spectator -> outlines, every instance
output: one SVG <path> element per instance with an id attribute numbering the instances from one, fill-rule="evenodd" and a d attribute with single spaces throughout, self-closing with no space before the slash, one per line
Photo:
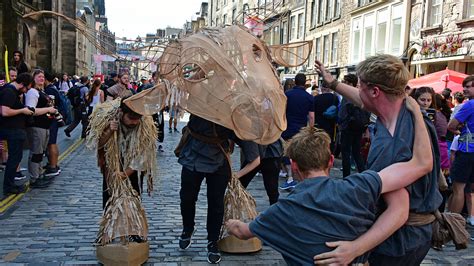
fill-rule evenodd
<path id="1" fill-rule="evenodd" d="M 110 78 L 105 81 L 105 85 L 109 87 L 109 88 L 113 86 L 117 83 L 119 82 L 119 77 L 118 79 L 117 73 L 111 73 Z"/>
<path id="2" fill-rule="evenodd" d="M 33 79 L 32 86 L 25 95 L 25 105 L 34 109 L 34 117 L 28 122 L 27 129 L 27 135 L 30 151 L 29 156 L 28 167 L 30 186 L 34 188 L 43 188 L 47 186 L 51 183 L 50 177 L 42 176 L 42 167 L 41 163 L 49 141 L 49 129 L 54 118 L 54 114 L 58 111 L 55 108 L 50 106 L 48 95 L 44 92 L 45 78 L 44 71 L 40 70 L 35 70 L 33 73 Z"/>
<path id="3" fill-rule="evenodd" d="M 337 95 L 333 94 L 329 88 L 327 82 L 322 82 L 321 89 L 321 94 L 314 97 L 314 106 L 315 126 L 323 130 L 330 136 L 331 140 L 331 151 L 334 152 L 335 147 L 336 135 L 336 131 L 337 113 L 335 113 L 335 116 L 329 116 L 328 114 L 329 108 L 333 108 L 336 107 L 336 112 L 339 105 L 339 99 Z"/>
<path id="4" fill-rule="evenodd" d="M 88 115 L 90 115 L 95 107 L 97 105 L 104 102 L 105 98 L 103 92 L 100 88 L 101 88 L 102 83 L 100 79 L 95 79 L 93 83 L 89 92 L 87 93 L 86 98 L 86 104 L 88 107 Z"/>
<path id="5" fill-rule="evenodd" d="M 454 107 L 452 110 L 452 111 L 450 119 L 453 119 L 455 114 L 458 112 L 464 102 L 465 98 L 466 98 L 462 92 L 456 92 L 454 95 Z"/>
<path id="6" fill-rule="evenodd" d="M 433 165 L 431 172 L 423 176 L 414 183 L 405 188 L 390 193 L 384 194 L 379 203 L 383 211 L 371 229 L 354 241 L 336 243 L 336 251 L 324 255 L 331 258 L 344 260 L 354 255 L 351 251 L 355 244 L 363 239 L 367 248 L 373 249 L 369 257 L 369 264 L 374 265 L 419 265 L 423 260 L 431 247 L 432 231 L 431 221 L 432 217 L 428 215 L 436 210 L 443 201 L 438 189 L 439 167 L 439 151 L 437 147 L 435 130 L 431 122 L 425 119 L 426 127 L 429 131 L 431 138 Z M 320 61 L 316 61 L 315 69 L 329 85 L 329 87 L 349 99 L 353 103 L 375 114 L 377 118 L 367 163 L 368 169 L 378 171 L 391 164 L 408 160 L 412 157 L 414 132 L 413 121 L 413 116 L 407 109 L 405 105 L 406 97 L 406 88 L 409 78 L 409 73 L 402 61 L 398 57 L 384 54 L 369 57 L 357 65 L 357 74 L 359 79 L 358 88 L 340 83 L 327 71 Z M 410 212 L 422 217 L 424 221 L 420 223 L 415 222 L 411 217 L 406 225 L 401 211 L 405 208 L 406 201 L 402 201 L 407 195 L 407 188 L 410 193 L 408 194 Z M 342 249 L 349 251 L 344 253 L 338 252 Z"/>
<path id="7" fill-rule="evenodd" d="M 306 75 L 300 73 L 295 76 L 295 86 L 291 89 L 286 91 L 285 94 L 287 98 L 286 114 L 287 122 L 287 129 L 282 134 L 282 138 L 286 141 L 288 141 L 301 130 L 300 129 L 308 125 L 314 126 L 314 98 L 305 90 Z M 288 157 L 283 157 L 283 162 L 285 170 L 287 174 L 287 181 L 281 185 L 279 189 L 287 190 L 295 187 L 297 183 L 293 178 L 290 161 Z"/>
<path id="8" fill-rule="evenodd" d="M 474 140 L 472 133 L 474 130 L 474 75 L 470 75 L 464 79 L 462 83 L 464 90 L 463 89 L 464 94 L 469 100 L 468 102 L 464 103 L 448 124 L 448 130 L 452 131 L 455 134 L 460 136 L 458 140 L 458 148 L 450 172 L 453 183 L 453 192 L 448 203 L 448 208 L 451 212 L 460 213 L 464 204 L 464 190 L 467 183 L 474 183 Z"/>
<path id="9" fill-rule="evenodd" d="M 361 142 L 363 133 L 365 132 L 369 123 L 370 113 L 351 103 L 348 99 L 344 97 L 341 104 L 340 110 L 338 114 L 339 122 L 339 129 L 341 132 L 341 151 L 342 155 L 343 177 L 349 176 L 351 172 L 351 155 L 356 164 L 358 172 L 361 172 L 365 170 L 365 162 L 362 157 L 361 152 Z M 344 76 L 343 83 L 356 87 L 359 80 L 355 74 L 349 74 Z"/>
<path id="10" fill-rule="evenodd" d="M 48 163 L 45 168 L 45 173 L 43 174 L 47 177 L 55 176 L 59 175 L 61 171 L 58 165 L 59 151 L 57 144 L 57 140 L 58 130 L 62 121 L 62 117 L 56 113 L 54 119 L 50 119 L 51 121 L 51 125 L 49 129 L 49 137 L 48 141 L 47 150 Z M 45 87 L 44 92 L 49 95 L 50 101 L 50 105 L 59 111 L 59 105 L 60 93 L 58 89 L 54 84 L 55 77 L 51 73 L 45 72 Z"/>
<path id="11" fill-rule="evenodd" d="M 410 161 L 391 165 L 377 172 L 369 170 L 359 174 L 355 174 L 343 179 L 329 178 L 329 172 L 335 160 L 330 151 L 330 139 L 324 131 L 311 127 L 304 128 L 301 132 L 294 136 L 289 145 L 287 153 L 292 160 L 292 166 L 301 182 L 290 195 L 269 208 L 258 216 L 255 220 L 248 224 L 235 220 L 230 220 L 225 223 L 229 233 L 241 239 L 246 239 L 255 236 L 281 253 L 288 265 L 313 265 L 313 256 L 330 251 L 334 245 L 328 245 L 328 241 L 351 240 L 361 235 L 369 229 L 375 221 L 376 203 L 381 194 L 401 188 L 415 181 L 432 168 L 431 148 L 425 148 L 431 144 L 424 125 L 423 118 L 414 101 L 412 101 L 409 108 L 414 112 L 416 133 L 414 148 L 414 154 Z M 345 265 L 353 263 L 366 263 L 368 258 L 366 242 L 360 240 L 357 246 L 359 251 L 355 256 L 345 261 L 332 261 L 337 264 Z M 408 196 L 403 199 L 406 203 L 403 215 L 405 221 L 408 216 Z M 318 262 L 323 264 L 331 262 L 317 256 Z"/>
<path id="12" fill-rule="evenodd" d="M 29 72 L 29 68 L 27 64 L 25 63 L 23 55 L 20 51 L 14 51 L 13 54 L 13 58 L 12 67 L 15 67 L 17 71 L 17 74 L 26 73 L 24 72 Z"/>
<path id="13" fill-rule="evenodd" d="M 445 99 L 447 104 L 448 104 L 449 108 L 453 108 L 454 106 L 453 102 L 452 101 L 453 99 L 451 95 L 452 91 L 451 89 L 447 88 L 446 88 L 441 92 L 441 96 Z"/>
<path id="14" fill-rule="evenodd" d="M 11 82 L 15 81 L 17 77 L 17 73 L 18 75 L 16 68 L 12 67 L 9 68 L 9 72 L 10 82 Z"/>
<path id="15" fill-rule="evenodd" d="M 469 186 L 466 186 L 465 191 L 465 199 L 467 212 L 468 216 L 466 220 L 466 223 L 472 225 L 470 226 L 474 226 L 474 199 L 472 191 L 474 191 L 472 189 L 474 185 L 472 182 Z M 450 148 L 450 158 L 451 164 L 452 164 L 455 158 L 455 154 L 458 150 L 458 141 L 460 136 L 458 135 L 454 137 L 452 144 Z"/>
<path id="16" fill-rule="evenodd" d="M 88 117 L 87 116 L 87 110 L 85 102 L 85 98 L 89 90 L 89 86 L 88 88 L 90 82 L 87 76 L 82 76 L 79 81 L 74 86 L 74 88 L 69 91 L 68 95 L 74 111 L 74 120 L 64 131 L 67 137 L 71 137 L 70 133 L 75 129 L 81 121 L 82 129 L 81 138 L 86 138 L 87 121 Z"/>
<path id="17" fill-rule="evenodd" d="M 61 93 L 66 94 L 68 93 L 69 89 L 71 89 L 73 86 L 72 82 L 70 81 L 68 76 L 67 73 L 63 73 L 62 77 L 58 84 L 58 88 Z"/>
<path id="18" fill-rule="evenodd" d="M 107 101 L 115 99 L 119 97 L 122 98 L 128 97 L 134 94 L 132 92 L 128 87 L 130 84 L 129 75 L 125 73 L 123 74 L 118 75 L 119 82 L 112 86 L 108 88 L 107 93 L 107 97 L 106 99 Z"/>
<path id="19" fill-rule="evenodd" d="M 20 95 L 26 91 L 32 79 L 28 73 L 23 73 L 18 75 L 17 79 L 11 83 L 0 89 L 0 105 L 1 109 L 0 130 L 0 139 L 6 140 L 8 145 L 8 159 L 6 163 L 3 184 L 3 193 L 4 195 L 21 193 L 26 191 L 26 187 L 24 185 L 20 186 L 15 185 L 15 178 L 17 170 L 22 158 L 23 152 L 22 150 L 23 144 L 26 138 L 25 122 L 27 116 L 33 115 L 34 111 L 29 109 L 22 103 Z"/>

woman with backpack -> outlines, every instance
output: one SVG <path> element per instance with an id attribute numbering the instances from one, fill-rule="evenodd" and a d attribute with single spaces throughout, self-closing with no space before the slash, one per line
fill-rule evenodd
<path id="1" fill-rule="evenodd" d="M 100 79 L 96 79 L 93 83 L 90 90 L 86 96 L 86 104 L 88 108 L 88 115 L 90 115 L 95 107 L 95 106 L 104 102 L 105 100 L 103 91 L 101 89 L 102 83 Z"/>

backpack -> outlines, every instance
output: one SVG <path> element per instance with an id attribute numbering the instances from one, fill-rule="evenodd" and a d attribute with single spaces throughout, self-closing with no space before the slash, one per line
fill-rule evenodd
<path id="1" fill-rule="evenodd" d="M 83 102 L 83 100 L 81 96 L 81 88 L 85 87 L 83 86 L 78 86 L 74 85 L 68 92 L 67 96 L 72 106 L 75 107 L 80 106 Z"/>
<path id="2" fill-rule="evenodd" d="M 72 122 L 73 118 L 72 120 L 71 104 L 68 98 L 63 93 L 59 93 L 59 98 L 57 102 L 58 107 L 58 111 L 60 112 L 63 117 L 65 124 L 69 125 Z"/>
<path id="3" fill-rule="evenodd" d="M 363 132 L 367 127 L 370 121 L 370 112 L 364 110 L 352 104 L 347 105 L 348 111 L 348 125 L 347 129 L 353 132 Z"/>
<path id="4" fill-rule="evenodd" d="M 335 94 L 334 97 L 333 104 L 327 108 L 323 114 L 323 115 L 326 119 L 333 120 L 337 119 L 338 115 L 338 106 L 337 104 L 338 98 Z"/>

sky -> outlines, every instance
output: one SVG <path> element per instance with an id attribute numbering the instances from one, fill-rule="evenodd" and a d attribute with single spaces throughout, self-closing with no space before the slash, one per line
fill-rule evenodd
<path id="1" fill-rule="evenodd" d="M 176 28 L 182 28 L 185 22 L 190 21 L 197 16 L 194 14 L 199 11 L 202 2 L 207 2 L 204 0 L 133 0 L 129 1 L 125 0 L 105 0 L 105 12 L 108 19 L 108 26 L 111 31 L 115 33 L 117 37 L 125 37 L 134 39 L 138 36 L 144 36 L 148 33 L 155 33 L 158 28 L 165 28 L 169 26 Z"/>

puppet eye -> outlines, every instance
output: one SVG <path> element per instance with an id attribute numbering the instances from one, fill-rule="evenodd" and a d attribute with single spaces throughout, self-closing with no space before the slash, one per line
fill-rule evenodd
<path id="1" fill-rule="evenodd" d="M 258 45 L 254 44 L 252 45 L 252 49 L 254 56 L 255 60 L 258 62 L 260 62 L 262 59 L 262 51 L 260 47 Z"/>
<path id="2" fill-rule="evenodd" d="M 207 75 L 203 69 L 198 64 L 192 63 L 188 63 L 182 66 L 182 76 L 185 80 L 193 82 L 199 82 L 204 80 L 207 79 Z"/>

